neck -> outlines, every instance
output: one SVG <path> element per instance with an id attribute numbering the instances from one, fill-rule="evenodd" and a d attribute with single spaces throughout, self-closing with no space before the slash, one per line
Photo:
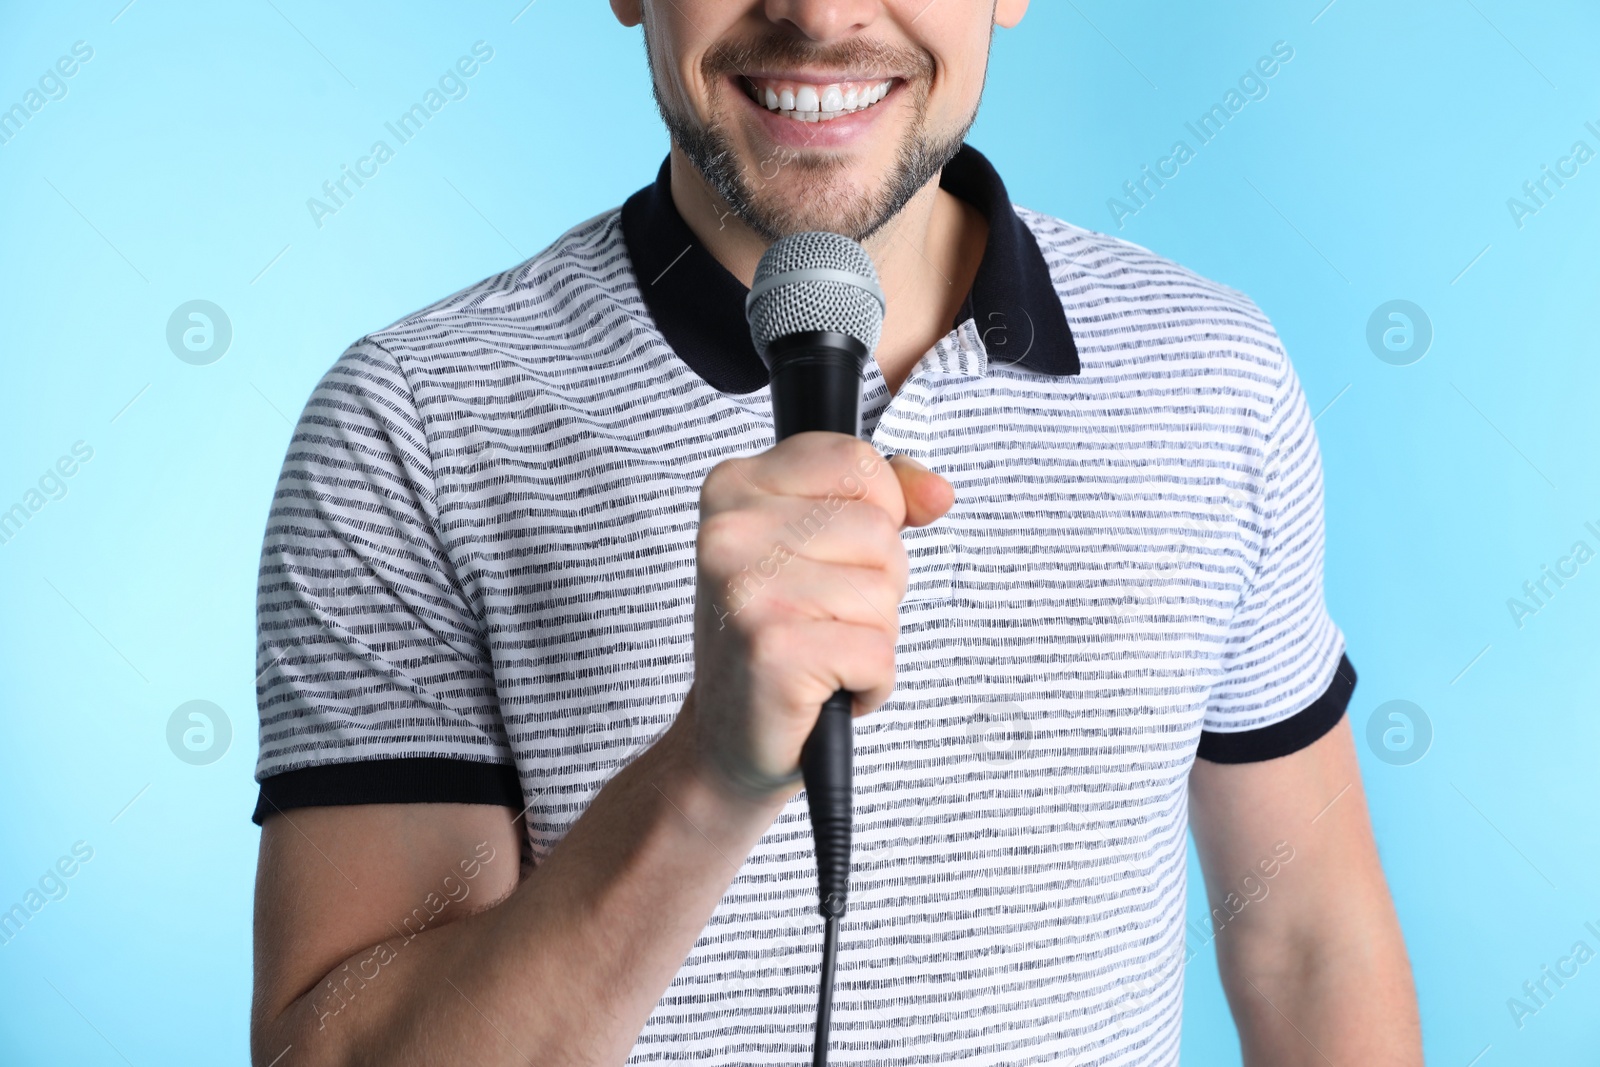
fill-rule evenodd
<path id="1" fill-rule="evenodd" d="M 891 393 L 897 392 L 921 357 L 948 333 L 975 276 L 987 238 L 987 222 L 979 211 L 940 188 L 935 177 L 889 222 L 863 244 L 877 268 L 887 303 L 883 332 L 874 357 Z M 769 243 L 738 218 L 676 145 L 670 152 L 671 187 L 674 203 L 687 225 L 712 256 L 747 287 Z"/>

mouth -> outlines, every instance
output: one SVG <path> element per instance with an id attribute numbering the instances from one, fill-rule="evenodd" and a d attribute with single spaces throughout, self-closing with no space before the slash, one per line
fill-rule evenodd
<path id="1" fill-rule="evenodd" d="M 753 102 L 778 116 L 802 123 L 828 123 L 872 109 L 894 90 L 898 79 L 856 80 L 820 83 L 781 78 L 743 76 L 738 79 L 742 89 Z"/>

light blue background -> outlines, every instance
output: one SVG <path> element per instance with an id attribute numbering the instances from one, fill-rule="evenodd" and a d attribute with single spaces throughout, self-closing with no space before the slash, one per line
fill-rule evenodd
<path id="1" fill-rule="evenodd" d="M 358 335 L 521 260 L 649 181 L 665 149 L 636 32 L 617 27 L 601 0 L 333 6 L 287 0 L 219 4 L 111 1 L 0 6 L 0 106 L 9 106 L 80 39 L 95 55 L 0 152 L 1 508 L 11 506 L 79 439 L 95 454 L 0 552 L 1 908 L 81 839 L 95 855 L 0 953 L 0 1058 L 7 1064 L 244 1064 L 249 996 L 254 784 L 253 609 L 259 539 L 292 421 L 322 370 Z M 1229 4 L 1041 0 L 1019 30 L 998 35 L 985 107 L 971 140 L 996 162 L 1018 202 L 1133 240 L 1252 295 L 1276 321 L 1318 417 L 1328 488 L 1327 594 L 1362 677 L 1351 711 L 1359 737 L 1379 703 L 1408 698 L 1432 719 L 1432 750 L 1407 767 L 1361 752 L 1377 833 L 1416 970 L 1430 1063 L 1459 1066 L 1592 1063 L 1600 1034 L 1600 962 L 1591 963 L 1519 1030 L 1505 1003 L 1600 921 L 1600 860 L 1595 847 L 1599 562 L 1590 563 L 1519 629 L 1505 602 L 1599 524 L 1595 306 L 1600 295 L 1600 161 L 1591 162 L 1519 230 L 1505 203 L 1580 138 L 1600 150 L 1599 10 L 1582 0 L 1302 0 Z M 304 203 L 479 39 L 495 58 L 335 216 L 315 227 Z M 1279 39 L 1296 57 L 1120 232 L 1105 202 L 1169 145 Z M 1185 1064 L 1237 1064 L 1237 1045 L 1203 932 L 1187 972 Z M 1410 367 L 1382 363 L 1365 344 L 1368 315 L 1395 297 L 1422 305 L 1437 331 L 1430 353 Z M 214 700 L 233 720 L 232 749 L 207 767 L 179 762 L 164 740 L 168 715 L 191 699 Z M 223 359 L 205 367 L 180 362 L 164 342 L 172 309 L 197 297 L 225 308 L 235 336 Z M 1199 932 L 1206 906 L 1197 887 L 1188 908 Z"/>

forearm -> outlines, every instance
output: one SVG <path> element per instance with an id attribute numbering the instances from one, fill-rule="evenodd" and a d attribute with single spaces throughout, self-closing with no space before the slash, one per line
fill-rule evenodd
<path id="1" fill-rule="evenodd" d="M 374 945 L 351 958 L 371 961 L 353 991 L 343 967 L 303 995 L 254 1041 L 262 1066 L 292 1043 L 296 1063 L 340 1065 L 469 1062 L 476 1064 L 620 1064 L 748 853 L 782 808 L 782 797 L 754 802 L 718 790 L 695 774 L 683 754 L 686 720 L 681 717 L 670 731 L 607 784 L 542 864 L 503 901 L 481 912 L 407 938 L 399 930 L 384 950 Z"/>
<path id="2" fill-rule="evenodd" d="M 1239 1030 L 1246 1067 L 1325 1067 L 1329 1064 L 1360 1064 L 1364 1067 L 1419 1067 L 1423 1062 L 1416 1000 L 1410 970 L 1398 924 L 1386 896 L 1342 913 L 1326 914 L 1315 930 L 1260 932 L 1237 939 L 1218 936 L 1221 975 Z"/>
<path id="3" fill-rule="evenodd" d="M 1253 1067 L 1288 1067 L 1360 1064 L 1364 1067 L 1420 1067 L 1422 1060 L 1417 1006 L 1403 940 L 1373 837 L 1350 724 L 1345 718 L 1320 739 L 1290 755 L 1260 762 L 1230 765 L 1197 760 L 1190 777 L 1190 814 L 1212 909 L 1226 917 L 1216 936 L 1219 969 L 1240 1034 L 1245 1063 Z"/>

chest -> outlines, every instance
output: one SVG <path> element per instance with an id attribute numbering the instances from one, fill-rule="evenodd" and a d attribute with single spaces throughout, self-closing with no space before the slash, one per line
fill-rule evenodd
<path id="1" fill-rule="evenodd" d="M 957 491 L 952 511 L 931 526 L 903 531 L 911 573 L 903 610 L 937 605 L 947 623 L 994 635 L 1031 633 L 1057 647 L 1092 647 L 1100 658 L 1145 660 L 1165 654 L 1205 655 L 1219 644 L 1254 571 L 1261 543 L 1260 488 L 1247 432 L 1230 433 L 1226 421 L 1201 423 L 1094 389 L 999 381 L 914 377 L 891 399 L 878 378 L 869 383 L 862 432 L 882 454 L 909 453 L 950 479 Z M 764 394 L 733 400 L 711 391 L 669 390 L 621 401 L 531 408 L 518 424 L 458 426 L 459 449 L 470 458 L 439 484 L 458 574 L 486 621 L 497 663 L 532 670 L 582 659 L 597 671 L 633 647 L 636 656 L 686 655 L 692 627 L 699 492 L 712 467 L 725 458 L 753 455 L 771 446 L 770 410 Z"/>

